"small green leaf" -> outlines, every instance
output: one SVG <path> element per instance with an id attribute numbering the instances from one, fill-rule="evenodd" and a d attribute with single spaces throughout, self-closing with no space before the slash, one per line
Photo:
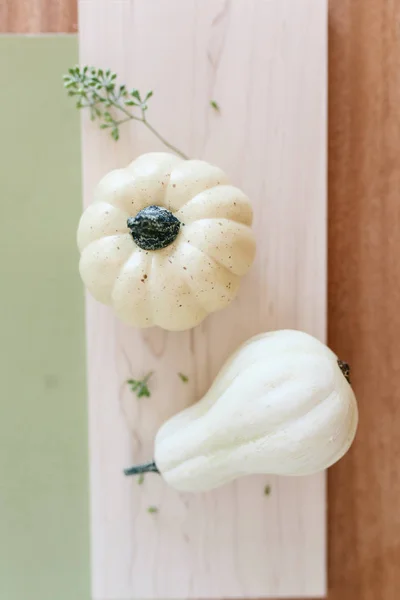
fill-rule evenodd
<path id="1" fill-rule="evenodd" d="M 141 101 L 141 99 L 140 94 L 138 90 L 134 88 L 131 92 L 131 96 L 136 98 L 140 103 Z"/>
<path id="2" fill-rule="evenodd" d="M 138 398 L 145 397 L 150 397 L 150 392 L 147 386 L 147 384 L 142 383 L 137 389 L 137 394 Z"/>
<path id="3" fill-rule="evenodd" d="M 100 129 L 105 129 L 109 128 L 109 125 L 104 123 L 103 122 L 100 126 Z"/>
<path id="4" fill-rule="evenodd" d="M 131 387 L 131 391 L 135 393 L 138 398 L 145 397 L 150 397 L 151 393 L 148 387 L 148 382 L 151 377 L 153 373 L 149 372 L 142 380 L 128 379 L 127 384 Z"/>
<path id="5" fill-rule="evenodd" d="M 118 141 L 119 137 L 119 130 L 116 128 L 114 128 L 111 133 L 112 137 L 115 141 Z"/>
<path id="6" fill-rule="evenodd" d="M 142 473 L 138 475 L 137 481 L 138 485 L 142 485 L 144 483 L 145 475 Z"/>
<path id="7" fill-rule="evenodd" d="M 144 101 L 145 102 L 150 98 L 153 96 L 153 91 L 149 91 L 146 95 Z"/>
<path id="8" fill-rule="evenodd" d="M 218 103 L 214 100 L 212 100 L 210 101 L 210 105 L 216 112 L 220 112 L 220 107 Z"/>
<path id="9" fill-rule="evenodd" d="M 133 100 L 125 100 L 124 103 L 127 106 L 139 106 L 139 104 Z"/>
<path id="10" fill-rule="evenodd" d="M 181 382 L 187 383 L 189 380 L 188 376 L 180 372 L 178 374 L 179 378 L 183 381 Z"/>
<path id="11" fill-rule="evenodd" d="M 265 496 L 269 496 L 271 493 L 271 486 L 268 484 L 267 484 L 264 489 L 264 494 Z"/>
<path id="12" fill-rule="evenodd" d="M 147 510 L 148 513 L 151 514 L 155 514 L 159 512 L 159 509 L 155 506 L 149 506 Z"/>

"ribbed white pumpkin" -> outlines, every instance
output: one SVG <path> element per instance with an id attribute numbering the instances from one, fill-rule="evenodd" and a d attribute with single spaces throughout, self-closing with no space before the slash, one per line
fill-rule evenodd
<path id="1" fill-rule="evenodd" d="M 118 317 L 130 324 L 139 327 L 157 325 L 168 330 L 184 330 L 195 326 L 209 314 L 228 305 L 237 293 L 241 276 L 247 272 L 254 259 L 255 241 L 251 228 L 252 210 L 248 198 L 238 189 L 230 185 L 227 176 L 218 168 L 200 160 L 184 160 L 168 153 L 151 153 L 140 156 L 126 168 L 112 171 L 101 180 L 95 192 L 94 201 L 83 214 L 78 229 L 78 245 L 81 253 L 80 272 L 86 287 L 97 300 L 113 307 Z M 153 249 L 159 240 L 165 247 Z"/>
<path id="2" fill-rule="evenodd" d="M 355 435 L 358 419 L 358 412 L 354 393 L 339 365 L 336 355 L 317 339 L 300 331 L 283 330 L 260 335 L 249 340 L 232 355 L 219 373 L 207 394 L 198 402 L 170 419 L 158 431 L 155 442 L 155 464 L 167 483 L 178 490 L 196 492 L 212 489 L 241 476 L 258 473 L 299 476 L 322 471 L 340 459 L 350 447 Z"/>

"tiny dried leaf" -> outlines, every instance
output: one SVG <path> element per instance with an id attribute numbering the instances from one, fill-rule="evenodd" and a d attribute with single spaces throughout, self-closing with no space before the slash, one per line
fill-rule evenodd
<path id="1" fill-rule="evenodd" d="M 264 488 L 264 494 L 265 496 L 269 496 L 271 493 L 271 487 L 268 483 Z"/>
<path id="2" fill-rule="evenodd" d="M 179 371 L 178 375 L 182 382 L 187 383 L 189 380 L 188 376 L 180 372 Z"/>
<path id="3" fill-rule="evenodd" d="M 132 392 L 136 393 L 138 398 L 145 397 L 150 397 L 151 393 L 148 387 L 148 382 L 153 373 L 149 372 L 142 380 L 128 379 L 127 383 L 130 387 Z"/>

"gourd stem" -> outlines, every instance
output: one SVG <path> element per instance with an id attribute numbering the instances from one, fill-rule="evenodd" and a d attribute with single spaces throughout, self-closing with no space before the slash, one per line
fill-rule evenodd
<path id="1" fill-rule="evenodd" d="M 145 464 L 139 465 L 137 465 L 124 469 L 124 473 L 126 476 L 137 475 L 147 473 L 149 472 L 160 473 L 157 467 L 155 462 L 153 460 L 153 462 Z"/>
<path id="2" fill-rule="evenodd" d="M 338 359 L 337 362 L 339 367 L 348 383 L 351 384 L 350 375 L 350 368 L 349 364 L 345 362 Z"/>

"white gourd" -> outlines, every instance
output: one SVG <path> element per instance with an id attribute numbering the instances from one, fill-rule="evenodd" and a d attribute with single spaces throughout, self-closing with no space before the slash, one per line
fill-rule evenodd
<path id="1" fill-rule="evenodd" d="M 155 442 L 155 464 L 149 470 L 157 469 L 168 484 L 177 490 L 195 492 L 210 490 L 241 476 L 258 473 L 294 476 L 308 475 L 324 470 L 342 457 L 348 450 L 354 438 L 358 421 L 358 412 L 355 396 L 347 378 L 346 365 L 338 360 L 335 354 L 321 342 L 309 335 L 299 331 L 283 330 L 259 335 L 246 342 L 228 359 L 207 393 L 200 401 L 168 420 L 158 431 Z M 127 475 L 141 472 L 135 468 L 126 470 Z"/>
<path id="2" fill-rule="evenodd" d="M 253 261 L 255 253 L 255 240 L 251 229 L 252 209 L 249 201 L 243 192 L 230 184 L 226 175 L 221 169 L 199 160 L 185 160 L 168 153 L 150 153 L 141 156 L 125 168 L 112 171 L 101 180 L 95 191 L 94 201 L 82 215 L 78 230 L 78 246 L 81 253 L 80 274 L 88 290 L 98 301 L 112 306 L 120 319 L 136 327 L 146 327 L 157 325 L 168 330 L 183 330 L 197 326 L 209 313 L 226 307 L 237 294 L 241 277 L 247 272 Z"/>

